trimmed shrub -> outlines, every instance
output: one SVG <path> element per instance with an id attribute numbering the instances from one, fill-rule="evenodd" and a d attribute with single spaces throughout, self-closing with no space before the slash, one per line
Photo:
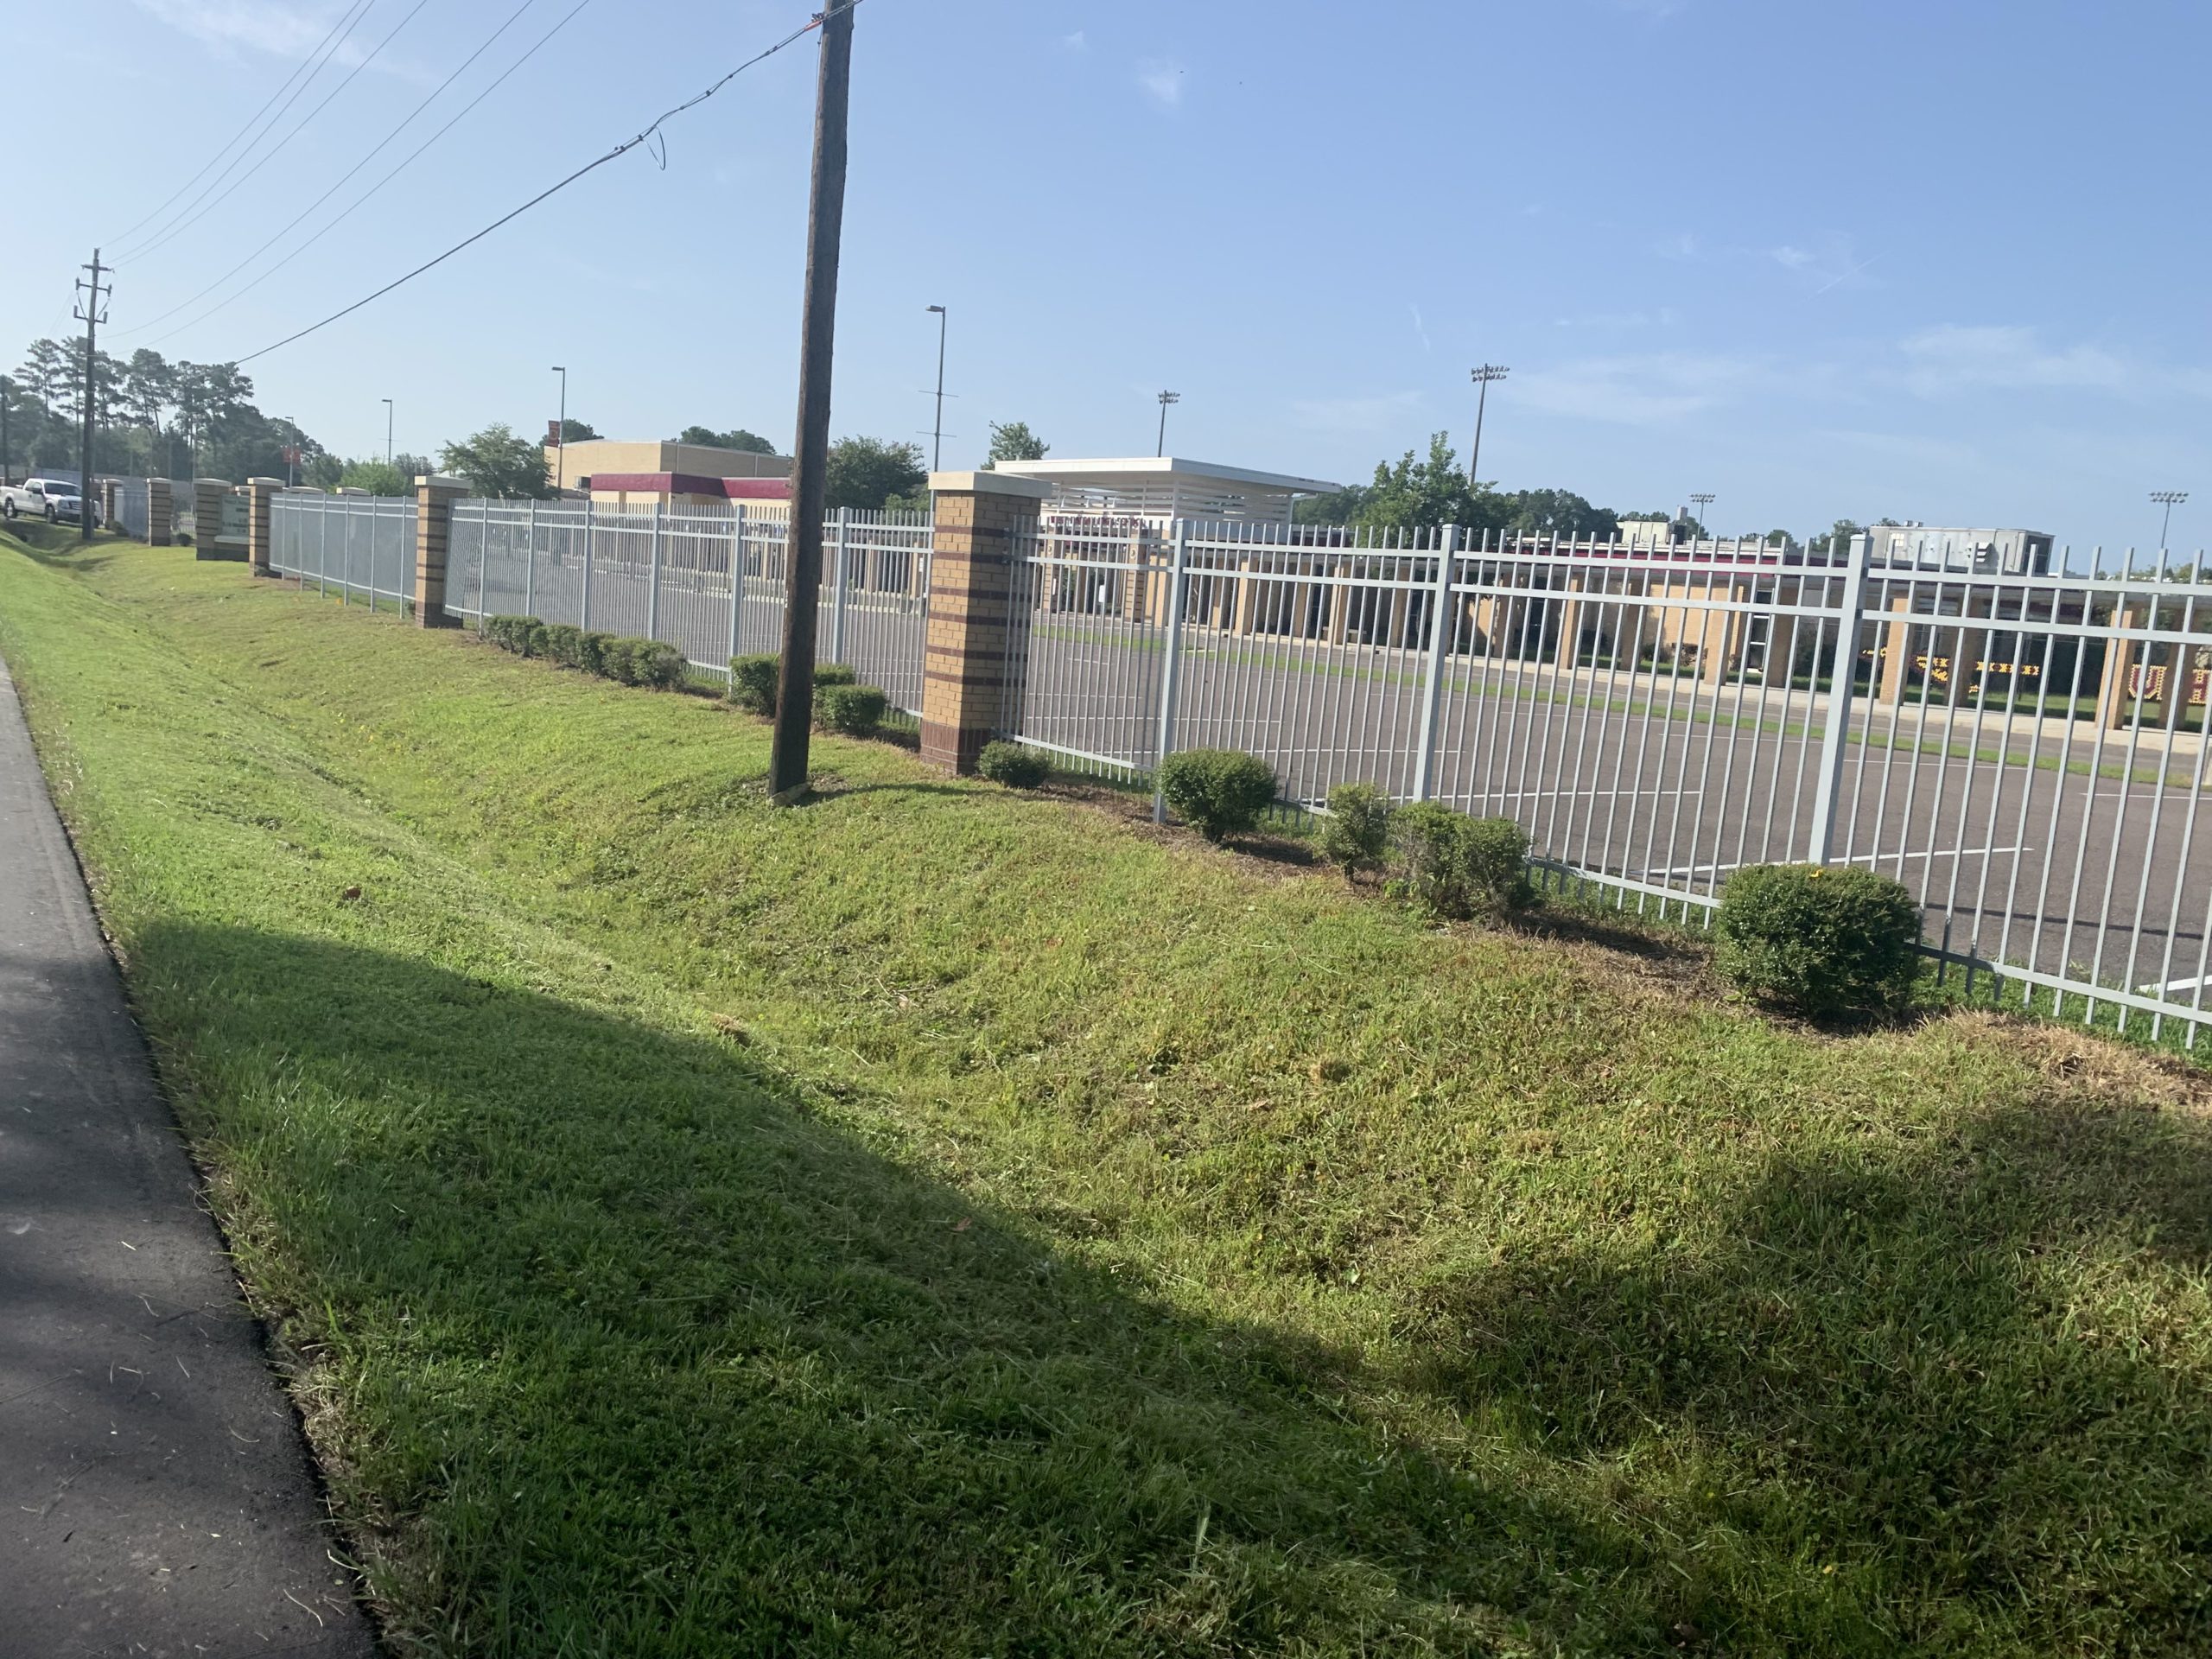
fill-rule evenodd
<path id="1" fill-rule="evenodd" d="M 854 683 L 817 684 L 814 701 L 815 721 L 823 728 L 848 735 L 864 736 L 872 734 L 880 725 L 888 708 L 887 697 L 880 689 Z"/>
<path id="2" fill-rule="evenodd" d="M 1732 983 L 1752 996 L 1818 1018 L 1895 1013 L 1907 1002 L 1918 970 L 1919 911 L 1906 887 L 1887 876 L 1850 867 L 1761 865 L 1738 869 L 1725 882 L 1715 919 L 1717 969 Z"/>
<path id="3" fill-rule="evenodd" d="M 543 654 L 550 660 L 561 665 L 574 668 L 581 666 L 581 631 L 571 624 L 547 624 L 544 628 Z"/>
<path id="4" fill-rule="evenodd" d="M 490 644 L 518 654 L 527 654 L 528 628 L 533 619 L 515 615 L 493 615 L 483 620 L 482 635 Z"/>
<path id="5" fill-rule="evenodd" d="M 1160 789 L 1166 804 L 1210 842 L 1217 843 L 1229 836 L 1250 831 L 1275 798 L 1276 779 L 1271 768 L 1255 756 L 1231 750 L 1193 749 L 1168 754 L 1160 767 Z"/>
<path id="6" fill-rule="evenodd" d="M 824 686 L 855 684 L 859 683 L 856 671 L 849 665 L 837 663 L 817 663 L 813 672 L 813 683 L 817 689 Z"/>
<path id="7" fill-rule="evenodd" d="M 1473 819 L 1435 803 L 1418 803 L 1398 809 L 1391 817 L 1389 836 L 1407 894 L 1435 915 L 1459 918 L 1479 915 L 1503 920 L 1522 912 L 1537 899 L 1526 874 L 1527 837 L 1519 824 L 1507 817 Z"/>
<path id="8" fill-rule="evenodd" d="M 1379 870 L 1387 855 L 1392 804 L 1382 791 L 1369 784 L 1345 784 L 1332 789 L 1327 798 L 1328 816 L 1321 821 L 1319 841 L 1323 855 L 1339 867 L 1349 881 L 1360 871 Z"/>
<path id="9" fill-rule="evenodd" d="M 1463 834 L 1466 876 L 1470 897 L 1476 909 L 1495 919 L 1507 919 L 1524 912 L 1537 902 L 1537 894 L 1528 876 L 1529 837 L 1521 824 L 1508 817 L 1493 817 L 1469 820 Z"/>
<path id="10" fill-rule="evenodd" d="M 602 632 L 585 632 L 579 634 L 576 666 L 587 673 L 606 674 L 606 651 L 615 637 Z"/>
<path id="11" fill-rule="evenodd" d="M 653 689 L 671 690 L 681 689 L 688 678 L 689 664 L 682 650 L 670 643 L 649 640 L 631 641 L 630 664 L 632 683 Z"/>
<path id="12" fill-rule="evenodd" d="M 1051 762 L 1043 752 L 1001 739 L 986 744 L 977 758 L 976 769 L 982 777 L 1010 788 L 1033 789 L 1042 785 L 1051 774 Z"/>
<path id="13" fill-rule="evenodd" d="M 624 684 L 636 684 L 632 662 L 634 649 L 641 642 L 628 637 L 602 637 L 597 670 L 602 676 Z"/>
<path id="14" fill-rule="evenodd" d="M 1465 866 L 1465 828 L 1471 821 L 1451 809 L 1432 802 L 1416 802 L 1399 808 L 1390 817 L 1389 836 L 1398 880 L 1403 883 L 1407 895 L 1434 915 L 1463 918 L 1471 911 Z"/>
<path id="15" fill-rule="evenodd" d="M 548 630 L 547 625 L 534 619 L 528 619 L 524 635 L 523 654 L 528 657 L 541 658 L 545 655 Z"/>
<path id="16" fill-rule="evenodd" d="M 779 658 L 772 652 L 742 656 L 730 660 L 728 699 L 749 712 L 770 717 L 775 711 L 779 673 Z"/>

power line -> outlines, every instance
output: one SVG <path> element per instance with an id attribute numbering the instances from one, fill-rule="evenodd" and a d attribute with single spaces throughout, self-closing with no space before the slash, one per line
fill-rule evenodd
<path id="1" fill-rule="evenodd" d="M 348 13 L 344 30 L 324 48 L 318 48 L 319 55 L 306 75 L 262 127 L 202 190 L 177 216 L 152 233 L 156 238 L 196 208 L 252 150 L 297 100 L 375 4 L 377 0 L 362 0 L 362 3 Z"/>
<path id="2" fill-rule="evenodd" d="M 591 2 L 578 0 L 576 4 L 512 64 L 390 171 L 321 227 L 250 282 L 199 315 L 149 343 L 157 346 L 192 329 L 217 315 L 270 278 L 364 206 L 531 60 Z"/>
<path id="3" fill-rule="evenodd" d="M 702 92 L 656 118 L 648 126 L 503 216 L 390 283 L 325 318 L 267 346 L 232 360 L 239 366 L 302 339 L 370 304 L 459 253 L 597 168 L 644 143 L 666 122 L 718 94 L 735 76 L 781 51 L 835 16 L 853 10 L 861 0 L 842 0 L 842 3 L 830 7 L 799 29 L 733 68 Z"/>
<path id="4" fill-rule="evenodd" d="M 333 90 L 289 131 L 200 211 L 137 250 L 132 257 L 143 259 L 217 208 L 293 142 L 383 51 L 429 1 L 416 0 L 416 3 Z"/>
<path id="5" fill-rule="evenodd" d="M 114 245 L 124 245 L 136 232 L 163 212 L 212 168 L 258 122 L 296 79 L 330 42 L 346 19 L 342 15 L 308 58 L 302 58 L 263 105 L 200 169 L 155 208 L 111 241 Z"/>
<path id="6" fill-rule="evenodd" d="M 537 0 L 522 0 L 522 3 L 463 61 L 365 155 L 284 226 L 234 266 L 195 295 L 131 329 L 117 332 L 122 338 L 143 333 L 201 301 L 246 268 L 301 224 L 382 151 L 408 127 L 512 26 Z"/>

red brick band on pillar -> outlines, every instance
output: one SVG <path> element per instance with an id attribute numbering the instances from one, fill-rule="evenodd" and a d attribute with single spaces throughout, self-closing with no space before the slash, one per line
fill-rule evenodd
<path id="1" fill-rule="evenodd" d="M 148 495 L 148 544 L 154 546 L 168 546 L 174 538 L 174 502 L 171 481 L 166 479 L 149 479 L 146 482 Z"/>
<path id="2" fill-rule="evenodd" d="M 272 574 L 272 504 L 274 495 L 285 487 L 283 480 L 271 478 L 249 478 L 246 483 L 248 500 L 248 543 L 247 561 L 250 575 L 264 576 Z"/>
<path id="3" fill-rule="evenodd" d="M 436 474 L 416 478 L 417 523 L 413 592 L 415 625 L 427 628 L 458 626 L 458 621 L 446 613 L 448 559 L 452 506 L 467 493 L 464 480 Z"/>
<path id="4" fill-rule="evenodd" d="M 943 473 L 931 475 L 935 510 L 925 642 L 921 751 L 924 760 L 957 772 L 970 772 L 982 749 L 1007 723 L 1007 643 L 1016 559 L 1027 554 L 1035 537 L 1040 503 L 1052 486 L 1040 481 L 988 473 Z"/>

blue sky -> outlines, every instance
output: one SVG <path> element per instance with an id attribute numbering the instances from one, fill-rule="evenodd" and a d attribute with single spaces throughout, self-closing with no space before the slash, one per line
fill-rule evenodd
<path id="1" fill-rule="evenodd" d="M 1505 486 L 1561 486 L 1618 508 L 1670 507 L 1711 490 L 1716 529 L 1819 528 L 1837 516 L 2037 526 L 2076 543 L 2155 541 L 2152 488 L 2200 490 L 2175 521 L 2177 545 L 2212 507 L 2212 330 L 2203 282 L 2202 66 L 2212 58 L 2212 8 L 2179 3 L 1799 3 L 1797 0 L 1548 0 L 1541 4 L 1224 0 L 865 0 L 859 12 L 834 429 L 907 438 L 927 429 L 938 302 L 950 307 L 947 466 L 979 459 L 989 420 L 1027 419 L 1065 455 L 1147 453 L 1162 386 L 1180 391 L 1169 447 L 1182 454 L 1350 481 L 1444 425 L 1465 453 L 1476 361 L 1511 365 L 1491 399 L 1480 470 Z M 614 436 L 741 423 L 790 443 L 815 54 L 811 36 L 669 127 L 665 161 L 636 151 L 346 322 L 248 365 L 263 403 L 343 453 L 381 451 L 385 395 L 397 399 L 399 447 L 421 451 L 496 418 L 533 429 L 554 412 L 553 362 L 571 367 L 570 410 Z M 534 194 L 805 18 L 808 1 L 594 0 L 370 203 L 257 289 L 179 334 L 206 305 L 143 326 L 211 283 L 323 191 L 486 38 L 521 0 L 428 0 L 365 69 L 247 185 L 161 248 L 122 259 L 107 345 L 213 360 L 242 356 L 359 297 Z M 66 326 L 72 268 L 170 194 L 357 0 L 0 0 L 12 57 L 57 73 L 10 77 L 18 154 L 34 158 L 0 290 L 20 343 Z M 490 51 L 271 258 L 367 186 L 569 13 L 576 0 L 534 0 Z M 416 3 L 375 0 L 335 63 L 275 130 L 281 136 Z M 103 86 L 79 149 L 83 69 Z"/>

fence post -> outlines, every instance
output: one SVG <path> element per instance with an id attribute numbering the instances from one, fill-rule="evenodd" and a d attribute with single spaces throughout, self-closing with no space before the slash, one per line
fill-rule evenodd
<path id="1" fill-rule="evenodd" d="M 925 628 L 920 747 L 923 760 L 959 772 L 971 772 L 982 747 L 998 732 L 1007 729 L 1019 709 L 1008 707 L 1009 644 L 1027 618 L 1015 615 L 1016 563 L 1033 555 L 1040 503 L 1052 490 L 1047 483 L 997 472 L 951 472 L 930 475 L 937 505 L 932 531 L 931 584 Z"/>
<path id="2" fill-rule="evenodd" d="M 416 478 L 416 516 L 413 599 L 416 625 L 425 629 L 454 626 L 445 607 L 453 505 L 465 495 L 467 486 L 459 478 L 432 474 Z M 372 608 L 374 603 L 373 543 L 372 540 L 370 588 Z"/>
<path id="3" fill-rule="evenodd" d="M 1187 557 L 1187 528 L 1184 520 L 1175 520 L 1167 600 L 1158 728 L 1156 735 L 1153 815 L 1154 823 L 1165 823 L 1166 815 L 1161 766 L 1172 750 L 1179 690 Z"/>
<path id="4" fill-rule="evenodd" d="M 1433 763 L 1439 731 L 1440 710 L 1440 686 L 1447 637 L 1447 614 L 1449 611 L 1459 527 L 1447 524 L 1440 531 L 1435 583 L 1432 597 L 1429 643 L 1422 699 L 1419 752 L 1416 760 L 1414 789 L 1414 801 L 1427 801 L 1432 798 Z"/>
<path id="5" fill-rule="evenodd" d="M 845 662 L 844 646 L 848 582 L 847 569 L 850 507 L 838 508 L 836 533 L 836 563 L 830 651 L 829 660 L 841 664 Z"/>
<path id="6" fill-rule="evenodd" d="M 731 590 L 728 617 L 728 639 L 725 664 L 739 654 L 741 594 L 746 549 L 747 511 L 742 501 L 734 504 L 730 565 Z"/>
<path id="7" fill-rule="evenodd" d="M 1827 865 L 1832 860 L 1837 810 L 1852 709 L 1859 639 L 1868 563 L 1869 537 L 1862 533 L 1853 537 L 1831 664 L 1831 690 L 1816 785 L 1808 862 Z"/>
<path id="8" fill-rule="evenodd" d="M 584 505 L 584 549 L 582 574 L 579 625 L 580 631 L 589 632 L 590 601 L 590 588 L 593 560 L 594 518 L 592 500 L 588 497 Z"/>
<path id="9" fill-rule="evenodd" d="M 657 501 L 654 507 L 649 564 L 647 627 L 645 636 L 649 639 L 658 639 L 658 614 L 664 535 L 664 505 Z"/>
<path id="10" fill-rule="evenodd" d="M 525 575 L 523 614 L 535 618 L 534 585 L 537 502 L 534 498 L 529 505 L 526 531 Z"/>
<path id="11" fill-rule="evenodd" d="M 476 623 L 480 634 L 484 629 L 488 584 L 490 499 L 486 497 L 480 504 L 479 563 L 476 607 Z"/>

